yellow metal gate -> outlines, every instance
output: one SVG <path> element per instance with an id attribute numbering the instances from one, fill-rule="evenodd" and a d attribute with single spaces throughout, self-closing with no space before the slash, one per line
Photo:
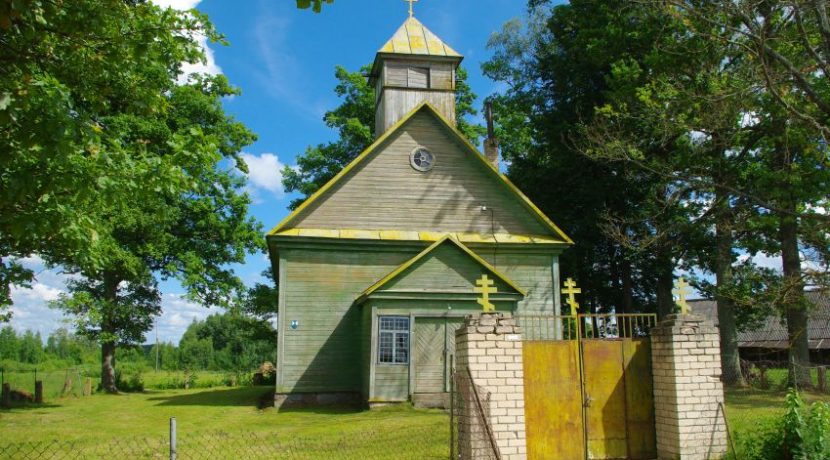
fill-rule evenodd
<path id="1" fill-rule="evenodd" d="M 579 317 L 519 316 L 519 322 L 523 326 L 526 340 L 523 344 L 526 424 L 529 459 L 581 460 L 586 459 L 654 459 L 656 455 L 650 348 L 648 330 L 656 321 L 654 315 L 580 315 Z"/>

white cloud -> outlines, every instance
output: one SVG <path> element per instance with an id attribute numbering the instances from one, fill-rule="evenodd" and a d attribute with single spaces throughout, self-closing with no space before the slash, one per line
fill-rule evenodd
<path id="1" fill-rule="evenodd" d="M 284 191 L 282 183 L 283 178 L 282 173 L 283 166 L 276 154 L 270 153 L 264 153 L 260 155 L 255 155 L 247 153 L 241 153 L 241 157 L 248 167 L 249 192 L 256 198 L 258 190 L 264 190 L 269 192 L 281 199 L 284 195 Z"/>
<path id="2" fill-rule="evenodd" d="M 71 319 L 65 316 L 62 311 L 49 307 L 49 302 L 57 299 L 62 293 L 67 292 L 66 282 L 79 276 L 63 273 L 60 268 L 47 269 L 42 259 L 37 254 L 26 258 L 18 259 L 21 264 L 35 272 L 35 279 L 29 288 L 13 286 L 11 291 L 12 303 L 11 309 L 12 318 L 9 324 L 17 331 L 31 330 L 40 332 L 44 338 L 60 327 L 72 329 Z M 194 302 L 188 300 L 181 294 L 165 293 L 162 297 L 162 314 L 157 320 L 158 331 L 160 340 L 177 343 L 189 324 L 195 319 L 203 319 L 209 314 L 219 312 L 209 310 Z M 152 329 L 146 336 L 149 343 L 156 339 Z"/>
<path id="3" fill-rule="evenodd" d="M 148 332 L 146 336 L 147 342 L 150 343 L 155 341 L 155 333 L 157 329 L 159 341 L 178 343 L 188 326 L 195 320 L 203 320 L 209 315 L 213 313 L 220 313 L 220 310 L 211 310 L 187 299 L 181 294 L 168 293 L 163 295 L 162 300 L 162 315 L 156 319 L 156 325 L 155 329 Z"/>
<path id="4" fill-rule="evenodd" d="M 39 331 L 45 336 L 60 327 L 65 325 L 65 319 L 60 311 L 50 308 L 49 302 L 58 299 L 61 293 L 66 292 L 66 282 L 75 277 L 63 273 L 58 269 L 46 269 L 44 262 L 39 256 L 35 255 L 18 260 L 23 266 L 35 272 L 35 279 L 29 288 L 13 286 L 11 290 L 12 306 L 11 305 L 12 318 L 10 324 L 13 328 L 21 332 L 26 330 Z"/>
<path id="5" fill-rule="evenodd" d="M 768 254 L 763 252 L 759 252 L 752 257 L 752 261 L 757 267 L 773 269 L 780 272 L 782 269 L 782 262 L 780 254 Z M 751 257 L 747 254 L 743 254 L 738 257 L 738 262 L 744 262 Z"/>
<path id="6" fill-rule="evenodd" d="M 186 80 L 187 76 L 194 73 L 200 73 L 204 74 L 217 75 L 222 73 L 222 69 L 215 61 L 214 51 L 208 46 L 207 39 L 204 35 L 198 35 L 194 36 L 203 49 L 205 56 L 205 62 L 193 63 L 182 63 L 182 77 L 179 81 Z"/>
<path id="7" fill-rule="evenodd" d="M 266 10 L 260 14 L 252 31 L 261 62 L 254 71 L 269 94 L 273 97 L 294 107 L 300 113 L 312 119 L 319 120 L 325 114 L 327 104 L 318 96 L 312 96 L 316 93 L 307 87 L 306 71 L 297 57 L 289 40 L 289 32 L 292 25 L 288 15 L 278 16 L 271 10 Z"/>
<path id="8" fill-rule="evenodd" d="M 198 43 L 203 50 L 205 57 L 205 62 L 195 63 L 182 63 L 182 74 L 178 82 L 185 83 L 189 75 L 195 73 L 203 73 L 212 75 L 216 75 L 222 73 L 222 69 L 216 62 L 213 50 L 208 46 L 207 37 L 201 34 L 196 34 L 192 36 Z M 164 8 L 172 8 L 176 10 L 186 11 L 196 8 L 202 0 L 152 0 L 153 3 Z"/>
<path id="9" fill-rule="evenodd" d="M 202 0 L 153 0 L 152 2 L 157 5 L 166 8 L 172 8 L 178 10 L 189 10 L 195 8 Z"/>

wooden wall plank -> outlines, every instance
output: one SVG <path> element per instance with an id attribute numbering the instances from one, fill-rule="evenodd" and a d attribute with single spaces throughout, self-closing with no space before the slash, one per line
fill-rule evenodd
<path id="1" fill-rule="evenodd" d="M 425 112 L 415 115 L 390 141 L 359 167 L 354 169 L 326 194 L 298 215 L 293 224 L 294 228 L 393 230 L 448 232 L 535 234 L 542 235 L 551 234 L 522 203 L 495 179 L 486 167 L 455 143 L 434 117 Z M 435 156 L 435 167 L 427 173 L 417 171 L 410 166 L 409 156 L 416 147 L 427 147 Z M 487 211 L 480 209 L 484 205 Z"/>

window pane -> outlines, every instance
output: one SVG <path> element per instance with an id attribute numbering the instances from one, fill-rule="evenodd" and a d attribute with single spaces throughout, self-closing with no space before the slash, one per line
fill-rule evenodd
<path id="1" fill-rule="evenodd" d="M 395 335 L 395 363 L 408 363 L 408 351 L 409 345 L 408 334 L 403 333 L 399 333 Z"/>
<path id="2" fill-rule="evenodd" d="M 381 332 L 379 336 L 379 349 L 378 354 L 379 358 L 379 362 L 384 363 L 393 363 L 393 334 L 389 332 Z"/>
<path id="3" fill-rule="evenodd" d="M 379 318 L 378 347 L 378 362 L 383 363 L 408 364 L 409 360 L 409 336 L 410 318 L 403 316 L 384 316 Z"/>

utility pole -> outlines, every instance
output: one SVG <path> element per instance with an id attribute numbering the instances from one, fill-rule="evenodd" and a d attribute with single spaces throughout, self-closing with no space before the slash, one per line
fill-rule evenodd
<path id="1" fill-rule="evenodd" d="M 156 344 L 155 349 L 156 349 L 155 370 L 157 373 L 159 370 L 159 345 L 158 334 L 157 321 L 156 319 L 155 330 L 155 339 Z"/>

